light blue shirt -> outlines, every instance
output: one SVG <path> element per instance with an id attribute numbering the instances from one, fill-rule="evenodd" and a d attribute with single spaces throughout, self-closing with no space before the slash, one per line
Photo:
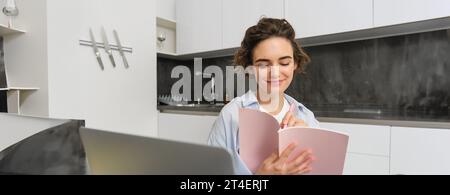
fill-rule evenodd
<path id="1" fill-rule="evenodd" d="M 259 104 L 254 92 L 251 91 L 246 94 L 233 100 L 223 108 L 218 118 L 213 125 L 208 141 L 208 145 L 224 148 L 231 154 L 234 167 L 234 171 L 236 175 L 251 175 L 252 173 L 247 167 L 240 157 L 239 152 L 239 110 L 243 108 L 250 109 L 259 110 Z M 297 109 L 293 112 L 297 118 L 303 120 L 309 127 L 318 128 L 320 123 L 315 118 L 314 114 L 302 104 L 297 101 L 293 98 L 285 94 L 285 98 L 289 103 L 290 105 L 295 104 Z"/>

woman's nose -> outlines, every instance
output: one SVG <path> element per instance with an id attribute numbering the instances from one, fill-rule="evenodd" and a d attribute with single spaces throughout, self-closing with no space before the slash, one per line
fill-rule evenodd
<path id="1" fill-rule="evenodd" d="M 271 78 L 278 78 L 280 74 L 280 66 L 278 65 L 273 65 L 275 66 L 271 66 L 268 77 Z"/>

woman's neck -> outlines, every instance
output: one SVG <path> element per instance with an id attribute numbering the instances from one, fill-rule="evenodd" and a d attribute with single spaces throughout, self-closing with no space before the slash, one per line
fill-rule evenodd
<path id="1" fill-rule="evenodd" d="M 257 97 L 258 101 L 260 105 L 264 110 L 268 111 L 268 113 L 272 115 L 276 115 L 280 113 L 282 111 L 285 101 L 285 99 L 284 94 L 270 95 L 271 94 L 260 93 L 258 90 Z"/>

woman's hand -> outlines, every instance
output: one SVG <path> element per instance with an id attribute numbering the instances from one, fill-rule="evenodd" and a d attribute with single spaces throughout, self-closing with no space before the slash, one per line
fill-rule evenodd
<path id="1" fill-rule="evenodd" d="M 310 166 L 313 160 L 312 153 L 310 150 L 306 150 L 299 154 L 299 156 L 289 162 L 288 161 L 289 156 L 293 152 L 296 147 L 296 144 L 290 144 L 282 153 L 279 157 L 278 152 L 274 152 L 271 156 L 264 160 L 262 164 L 256 173 L 256 175 L 298 175 L 305 174 L 313 170 Z"/>
<path id="2" fill-rule="evenodd" d="M 298 119 L 294 116 L 292 109 L 288 112 L 287 113 L 282 121 L 283 122 L 279 125 L 283 128 L 282 129 L 289 127 L 308 127 L 308 126 L 305 122 L 305 121 Z"/>

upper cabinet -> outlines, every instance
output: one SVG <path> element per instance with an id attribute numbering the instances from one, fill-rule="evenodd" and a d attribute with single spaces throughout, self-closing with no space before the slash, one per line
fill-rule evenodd
<path id="1" fill-rule="evenodd" d="M 372 29 L 378 27 L 404 23 L 420 21 L 450 16 L 450 0 L 331 0 L 247 0 L 243 1 L 237 0 L 176 0 L 177 41 L 177 54 L 188 54 L 239 47 L 248 27 L 255 25 L 261 17 L 285 18 L 292 24 L 296 31 L 297 38 L 306 38 L 362 30 Z M 403 29 L 400 25 L 395 34 L 409 32 L 408 28 Z"/>
<path id="2" fill-rule="evenodd" d="M 222 0 L 177 0 L 176 3 L 177 39 L 177 53 L 180 54 L 203 52 L 222 49 Z"/>
<path id="3" fill-rule="evenodd" d="M 385 0 L 374 0 L 374 23 L 375 27 L 385 26 L 419 21 L 438 18 L 442 17 L 446 17 L 450 16 L 450 1 L 448 0 Z"/>
<path id="4" fill-rule="evenodd" d="M 373 27 L 373 0 L 313 0 L 315 1 L 307 0 L 285 0 L 285 8 L 286 12 L 285 15 L 288 21 L 290 21 L 296 30 L 297 34 L 297 38 L 302 38 L 351 31 L 365 29 Z"/>
<path id="5" fill-rule="evenodd" d="M 176 8 L 176 4 L 175 0 L 157 0 L 156 3 L 157 8 L 156 11 L 157 11 L 156 16 L 170 21 L 175 21 L 176 17 L 175 8 Z"/>
<path id="6" fill-rule="evenodd" d="M 223 0 L 223 48 L 230 48 L 239 47 L 245 35 L 245 31 L 250 27 L 254 25 L 258 22 L 260 18 L 265 17 L 284 18 L 283 8 L 283 1 L 277 0 Z"/>

